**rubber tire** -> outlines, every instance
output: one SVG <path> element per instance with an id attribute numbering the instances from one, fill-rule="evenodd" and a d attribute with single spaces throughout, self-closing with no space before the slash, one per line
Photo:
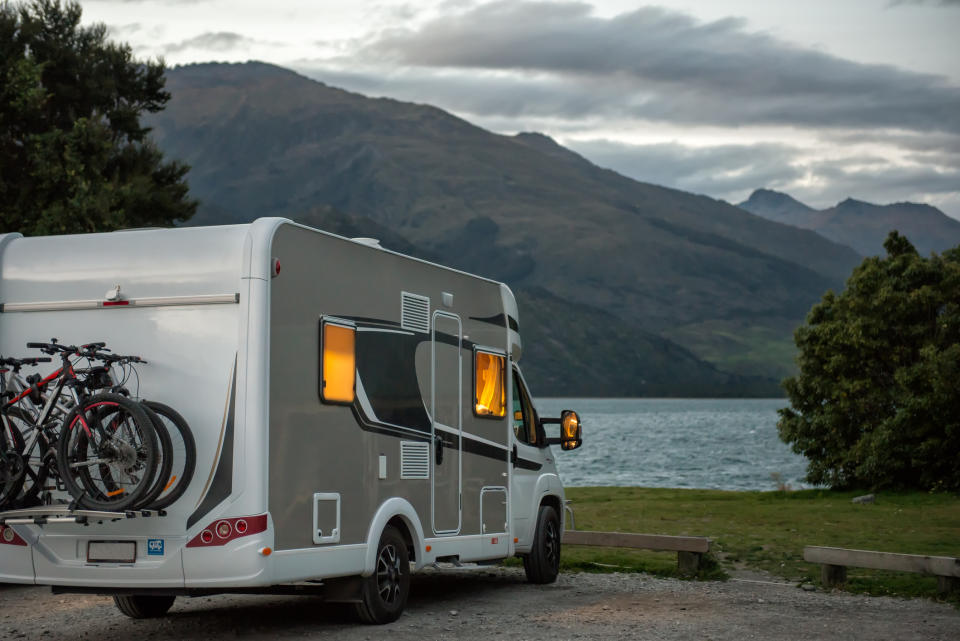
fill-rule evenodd
<path id="1" fill-rule="evenodd" d="M 19 466 L 27 466 L 22 457 L 25 444 L 20 430 L 8 416 L 6 412 L 0 415 L 0 430 L 3 434 L 0 438 L 0 456 L 10 456 L 16 458 L 19 462 Z M 20 492 L 23 486 L 26 473 L 22 467 L 19 477 L 4 484 L 0 485 L 0 511 L 11 507 L 15 507 L 14 502 L 20 496 Z"/>
<path id="2" fill-rule="evenodd" d="M 138 595 L 113 596 L 116 607 L 125 615 L 135 619 L 156 618 L 165 616 L 175 602 L 176 596 Z"/>
<path id="3" fill-rule="evenodd" d="M 362 578 L 360 601 L 354 605 L 356 615 L 361 622 L 368 624 L 384 624 L 394 622 L 401 616 L 409 595 L 410 587 L 410 573 L 409 558 L 406 540 L 394 526 L 386 526 L 378 544 L 375 569 L 371 576 Z M 378 573 L 381 557 L 391 545 L 399 559 L 398 565 L 399 575 L 399 588 L 394 603 L 387 603 L 381 596 L 378 584 Z"/>
<path id="4" fill-rule="evenodd" d="M 561 550 L 561 526 L 559 517 L 555 509 L 548 505 L 542 505 L 539 510 L 533 545 L 530 553 L 523 557 L 524 568 L 528 582 L 536 584 L 549 584 L 555 581 L 559 573 L 559 569 Z"/>
<path id="5" fill-rule="evenodd" d="M 42 432 L 38 437 L 32 452 L 39 457 L 37 468 L 33 470 L 32 481 L 28 483 L 29 473 L 24 476 L 18 490 L 18 496 L 9 499 L 10 505 L 19 508 L 30 507 L 39 503 L 38 497 L 46 482 L 50 472 L 45 459 L 51 447 Z M 18 408 L 11 408 L 6 411 L 7 415 L 15 417 L 28 427 L 33 425 L 33 421 L 29 414 Z M 21 435 L 21 442 L 18 447 L 26 447 Z M 4 421 L 8 420 L 4 416 Z"/>
<path id="6" fill-rule="evenodd" d="M 151 421 L 158 438 L 159 454 L 153 485 L 142 496 L 137 503 L 141 506 L 154 507 L 151 505 L 163 491 L 173 466 L 172 451 L 172 441 L 167 428 L 154 410 L 142 401 L 140 405 Z"/>
<path id="7" fill-rule="evenodd" d="M 185 459 L 184 466 L 181 476 L 173 487 L 172 491 L 156 500 L 147 507 L 157 510 L 165 509 L 178 500 L 187 490 L 195 472 L 196 458 L 196 447 L 194 438 L 187 422 L 176 410 L 165 404 L 148 400 L 141 403 L 157 414 L 164 417 L 172 423 L 178 431 L 183 442 Z"/>
<path id="8" fill-rule="evenodd" d="M 75 479 L 69 469 L 71 436 L 68 432 L 81 408 L 77 406 L 67 416 L 61 426 L 61 433 L 57 443 L 57 460 L 60 476 L 69 493 L 77 502 L 79 507 L 96 510 L 113 511 L 122 511 L 130 509 L 138 509 L 140 499 L 152 486 L 148 483 L 140 483 L 134 492 L 123 498 L 115 501 L 104 501 L 87 496 L 81 480 Z M 146 455 L 146 468 L 149 472 L 149 478 L 153 479 L 158 461 L 159 441 L 152 422 L 140 404 L 121 395 L 110 393 L 103 393 L 85 398 L 82 407 L 88 407 L 101 402 L 111 403 L 124 408 L 131 416 L 144 437 L 143 445 Z"/>

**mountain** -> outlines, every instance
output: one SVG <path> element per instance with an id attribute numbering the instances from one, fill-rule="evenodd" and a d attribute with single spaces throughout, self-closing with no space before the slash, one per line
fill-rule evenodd
<path id="1" fill-rule="evenodd" d="M 167 86 L 173 96 L 167 108 L 150 119 L 155 139 L 167 155 L 191 163 L 191 194 L 202 202 L 193 224 L 241 222 L 273 214 L 301 220 L 320 205 L 344 213 L 352 220 L 368 220 L 448 264 L 508 282 L 516 291 L 543 292 L 566 304 L 578 320 L 630 340 L 627 329 L 647 338 L 685 329 L 683 349 L 697 359 L 709 354 L 712 367 L 769 379 L 792 367 L 784 349 L 750 351 L 754 356 L 744 361 L 738 347 L 731 352 L 716 325 L 734 322 L 760 335 L 773 332 L 780 347 L 789 346 L 791 330 L 828 287 L 840 288 L 859 256 L 813 232 L 775 223 L 713 199 L 639 182 L 600 168 L 541 134 L 496 135 L 431 106 L 370 98 L 324 85 L 287 70 L 261 63 L 192 65 L 169 70 Z M 575 346 L 580 364 L 600 358 L 587 342 Z M 615 353 L 602 355 L 604 368 L 628 370 Z M 611 383 L 596 393 L 624 395 L 624 390 Z M 670 353 L 667 344 L 648 343 L 659 354 Z M 587 338 L 572 328 L 566 336 Z"/>
<path id="2" fill-rule="evenodd" d="M 828 209 L 816 210 L 783 193 L 759 188 L 739 207 L 764 218 L 814 231 L 831 240 L 849 246 L 864 256 L 883 254 L 883 243 L 891 230 L 897 230 L 911 241 L 921 254 L 942 251 L 960 245 L 960 222 L 948 216 L 938 209 L 929 205 L 906 202 L 883 205 L 877 205 L 849 198 Z"/>
<path id="3" fill-rule="evenodd" d="M 757 189 L 750 196 L 747 201 L 742 202 L 738 206 L 752 213 L 774 221 L 799 227 L 804 227 L 804 222 L 810 215 L 814 214 L 816 210 L 804 204 L 787 194 L 767 189 Z"/>

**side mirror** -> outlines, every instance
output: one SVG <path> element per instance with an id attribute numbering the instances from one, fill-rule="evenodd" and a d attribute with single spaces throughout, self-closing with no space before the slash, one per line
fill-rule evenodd
<path id="1" fill-rule="evenodd" d="M 561 415 L 561 433 L 560 442 L 562 450 L 571 450 L 579 448 L 582 444 L 582 428 L 579 416 L 575 411 L 569 410 L 564 410 Z"/>
<path id="2" fill-rule="evenodd" d="M 559 444 L 563 450 L 571 450 L 579 448 L 582 444 L 582 425 L 579 416 L 575 411 L 569 410 L 564 410 L 561 414 L 561 418 L 544 418 L 540 420 L 542 425 L 549 424 L 560 424 L 560 438 L 547 438 L 545 443 L 549 445 Z"/>

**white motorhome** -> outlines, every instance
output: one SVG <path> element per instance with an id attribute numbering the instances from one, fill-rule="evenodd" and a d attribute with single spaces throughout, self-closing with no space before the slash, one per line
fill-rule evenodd
<path id="1" fill-rule="evenodd" d="M 196 473 L 185 495 L 164 513 L 132 512 L 117 514 L 71 510 L 64 501 L 0 514 L 0 582 L 51 585 L 56 590 L 114 594 L 119 608 L 130 616 L 157 616 L 167 612 L 175 597 L 236 591 L 275 592 L 316 585 L 331 600 L 353 602 L 362 620 L 385 623 L 398 617 L 406 601 L 410 570 L 437 563 L 489 562 L 520 554 L 532 582 L 552 582 L 558 570 L 565 496 L 549 444 L 571 449 L 580 445 L 579 417 L 565 411 L 559 437 L 547 438 L 543 425 L 562 419 L 539 419 L 517 364 L 521 350 L 517 305 L 507 285 L 389 251 L 368 239 L 347 239 L 273 217 L 247 225 L 146 230 L 44 237 L 0 235 L 0 355 L 25 356 L 25 342 L 56 338 L 76 344 L 104 339 L 115 352 L 139 354 L 150 362 L 139 368 L 139 394 L 175 407 L 190 423 L 197 445 Z"/>

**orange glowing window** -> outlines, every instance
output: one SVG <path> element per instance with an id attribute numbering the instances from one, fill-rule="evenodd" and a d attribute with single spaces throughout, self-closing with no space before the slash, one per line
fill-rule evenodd
<path id="1" fill-rule="evenodd" d="M 498 355 L 477 351 L 475 355 L 475 415 L 496 418 L 505 416 L 506 412 L 505 379 L 505 356 Z"/>
<path id="2" fill-rule="evenodd" d="M 349 404 L 353 402 L 355 397 L 356 363 L 355 356 L 355 328 L 322 322 L 321 351 L 321 366 L 322 376 L 320 394 L 323 402 Z"/>

